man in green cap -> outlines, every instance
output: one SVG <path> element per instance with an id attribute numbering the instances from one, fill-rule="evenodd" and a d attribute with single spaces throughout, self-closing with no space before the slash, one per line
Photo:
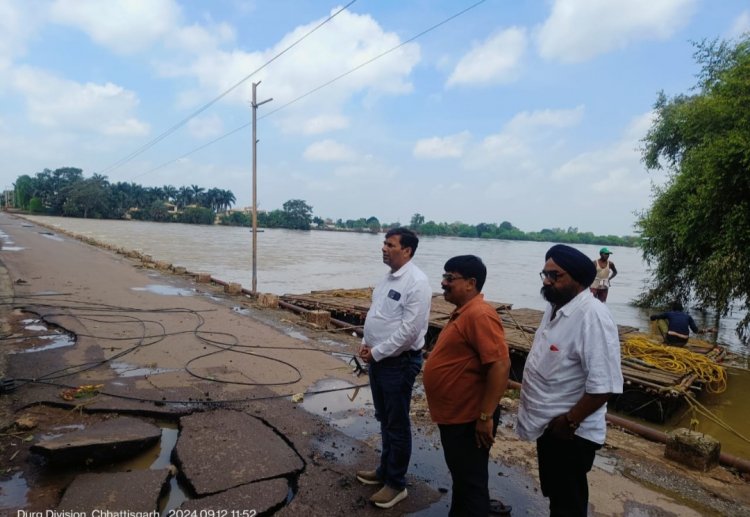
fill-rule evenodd
<path id="1" fill-rule="evenodd" d="M 617 270 L 614 263 L 608 259 L 612 253 L 607 247 L 602 247 L 599 252 L 601 256 L 593 261 L 596 268 L 596 276 L 593 283 L 591 284 L 590 289 L 593 295 L 602 302 L 606 302 L 610 285 L 610 281 L 617 275 Z"/>

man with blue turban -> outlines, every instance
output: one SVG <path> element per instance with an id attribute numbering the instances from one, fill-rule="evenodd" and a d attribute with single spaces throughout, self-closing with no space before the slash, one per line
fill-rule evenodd
<path id="1" fill-rule="evenodd" d="M 517 430 L 523 440 L 536 440 L 540 482 L 543 495 L 550 499 L 550 516 L 586 516 L 588 507 L 588 491 L 587 474 L 592 467 L 596 451 L 604 444 L 606 432 L 606 403 L 612 394 L 622 393 L 623 379 L 621 371 L 619 338 L 617 328 L 606 305 L 594 298 L 589 288 L 596 274 L 595 266 L 587 256 L 575 248 L 560 244 L 548 249 L 540 276 L 543 282 L 541 293 L 549 303 L 546 309 L 524 367 Z"/>

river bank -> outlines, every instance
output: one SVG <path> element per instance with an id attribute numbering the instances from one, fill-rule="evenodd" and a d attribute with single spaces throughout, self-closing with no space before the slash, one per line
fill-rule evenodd
<path id="1" fill-rule="evenodd" d="M 366 383 L 366 379 L 354 377 L 340 355 L 354 352 L 359 341 L 345 334 L 325 332 L 312 328 L 290 312 L 263 309 L 245 297 L 228 297 L 183 275 L 170 275 L 143 267 L 143 261 L 87 246 L 61 235 L 47 235 L 40 227 L 2 215 L 0 224 L 19 250 L 0 255 L 9 272 L 9 284 L 16 291 L 13 306 L 48 306 L 46 319 L 61 323 L 79 336 L 76 346 L 25 354 L 27 366 L 43 373 L 41 354 L 49 356 L 59 370 L 62 358 L 73 364 L 91 360 L 91 353 L 113 354 L 110 348 L 123 346 L 113 339 L 112 328 L 130 338 L 164 334 L 164 340 L 139 349 L 128 361 L 149 373 L 138 377 L 121 377 L 112 372 L 87 372 L 75 382 L 127 383 L 127 392 L 186 401 L 195 397 L 239 401 L 260 388 L 219 381 L 281 383 L 263 388 L 282 397 L 264 403 L 264 417 L 294 415 L 276 423 L 306 461 L 307 474 L 300 478 L 303 487 L 289 504 L 278 510 L 278 515 L 368 514 L 373 509 L 355 504 L 367 494 L 347 476 L 357 459 L 372 462 L 378 445 L 377 430 L 366 388 L 313 394 L 326 389 L 322 381 L 335 381 L 347 386 Z M 607 446 L 601 452 L 591 476 L 592 515 L 750 515 L 750 494 L 746 480 L 721 467 L 704 474 L 693 472 L 663 458 L 663 447 L 611 428 Z M 536 515 L 544 513 L 545 501 L 538 492 L 533 445 L 516 439 L 514 429 L 514 403 L 510 397 L 499 436 L 493 448 L 491 492 L 514 506 L 513 515 Z M 409 504 L 386 514 L 444 515 L 447 494 L 437 495 L 449 487 L 434 426 L 430 423 L 423 398 L 418 389 L 413 408 L 415 448 Z M 195 313 L 204 321 L 198 334 L 227 345 L 226 335 L 237 336 L 238 343 L 276 345 L 272 363 L 238 354 L 193 360 L 210 344 L 200 340 L 191 343 L 197 327 L 190 321 Z M 13 426 L 3 431 L 2 460 L 7 469 L 0 479 L 0 486 L 19 473 L 33 472 L 23 441 L 37 430 L 18 434 Z M 60 403 L 58 388 L 25 394 L 24 386 L 13 395 L 14 403 L 8 418 L 14 421 L 35 402 Z M 147 331 L 133 334 L 132 321 L 125 324 L 123 316 L 92 316 L 95 308 L 104 306 L 161 309 L 156 313 L 142 314 L 137 325 L 147 325 Z M 41 486 L 52 481 L 39 474 L 35 481 L 35 498 L 60 496 L 60 484 Z M 51 428 L 70 424 L 71 412 L 52 412 L 38 423 Z M 79 406 L 83 418 L 107 415 L 98 399 Z M 311 412 L 312 424 L 289 402 L 289 394 L 307 391 L 302 406 Z M 116 411 L 133 411 L 140 406 L 117 401 Z M 187 375 L 185 365 L 191 361 L 189 368 L 203 377 L 199 382 Z M 193 310 L 189 313 L 164 310 L 187 306 Z M 169 329 L 157 331 L 158 324 L 145 321 L 158 321 Z M 64 299 L 65 303 L 54 306 L 54 299 Z M 85 345 L 86 352 L 72 350 Z M 325 353 L 306 351 L 312 347 Z"/>

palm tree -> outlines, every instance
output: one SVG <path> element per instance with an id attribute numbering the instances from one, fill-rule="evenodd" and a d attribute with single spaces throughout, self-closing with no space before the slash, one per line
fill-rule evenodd
<path id="1" fill-rule="evenodd" d="M 177 188 L 171 185 L 163 185 L 162 189 L 166 198 L 168 202 L 174 203 L 179 192 Z"/>
<path id="2" fill-rule="evenodd" d="M 193 203 L 200 204 L 201 204 L 201 201 L 202 195 L 205 190 L 205 189 L 196 185 L 191 185 L 190 189 L 192 190 L 193 194 Z"/>
<path id="3" fill-rule="evenodd" d="M 183 208 L 193 203 L 194 198 L 193 191 L 190 187 L 183 186 L 179 188 L 175 201 L 178 207 L 179 208 Z"/>
<path id="4" fill-rule="evenodd" d="M 225 190 L 221 189 L 220 192 L 219 203 L 219 207 L 224 211 L 229 210 L 236 201 L 235 195 L 233 194 L 231 190 Z"/>

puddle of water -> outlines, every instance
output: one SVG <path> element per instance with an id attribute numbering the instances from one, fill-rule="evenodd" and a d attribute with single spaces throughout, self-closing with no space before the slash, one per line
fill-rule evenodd
<path id="1" fill-rule="evenodd" d="M 597 453 L 594 460 L 594 466 L 598 467 L 608 473 L 613 474 L 617 473 L 617 459 L 608 457 L 602 455 L 601 453 Z"/>
<path id="2" fill-rule="evenodd" d="M 122 362 L 111 362 L 110 367 L 117 373 L 119 377 L 126 377 L 124 378 L 133 377 L 155 375 L 170 372 L 177 371 L 177 369 L 163 368 L 156 368 L 144 367 Z"/>
<path id="3" fill-rule="evenodd" d="M 75 340 L 69 336 L 60 334 L 59 336 L 44 336 L 40 339 L 53 340 L 50 344 L 30 348 L 23 350 L 8 352 L 11 354 L 19 354 L 32 353 L 54 349 L 72 346 L 75 344 Z"/>
<path id="4" fill-rule="evenodd" d="M 24 508 L 27 503 L 27 494 L 29 489 L 28 485 L 21 472 L 17 472 L 11 479 L 0 482 L 0 509 Z"/>
<path id="5" fill-rule="evenodd" d="M 238 306 L 233 306 L 232 309 L 233 312 L 244 315 L 250 315 L 251 313 L 248 309 Z"/>
<path id="6" fill-rule="evenodd" d="M 156 470 L 168 468 L 172 465 L 171 458 L 172 451 L 176 445 L 179 433 L 176 425 L 171 423 L 161 423 L 161 439 L 157 444 L 133 458 L 111 466 L 110 472 L 122 472 L 140 470 Z M 160 497 L 158 507 L 161 516 L 166 516 L 168 512 L 177 508 L 185 501 L 190 498 L 187 492 L 179 483 L 177 477 L 173 475 L 169 481 L 169 490 Z"/>
<path id="7" fill-rule="evenodd" d="M 287 328 L 283 328 L 282 331 L 288 336 L 297 339 L 301 341 L 309 341 L 309 338 L 307 336 L 300 332 L 292 329 Z"/>
<path id="8" fill-rule="evenodd" d="M 3 245 L 0 249 L 0 251 L 21 251 L 25 249 L 26 248 L 15 246 L 5 246 L 3 243 Z"/>
<path id="9" fill-rule="evenodd" d="M 170 488 L 167 494 L 163 495 L 159 503 L 159 509 L 162 516 L 166 516 L 171 511 L 176 509 L 185 501 L 189 499 L 187 491 L 183 489 L 179 482 L 177 476 L 170 477 Z M 175 428 L 165 428 L 162 428 L 162 435 L 159 454 L 155 461 L 151 464 L 150 469 L 156 469 L 165 468 L 171 465 L 171 454 L 177 442 L 179 431 Z"/>
<path id="10" fill-rule="evenodd" d="M 374 417 L 370 388 L 364 387 L 305 396 L 302 406 L 305 410 L 323 417 L 347 436 L 360 440 L 379 434 L 380 426 Z M 437 428 L 419 428 L 412 426 L 412 456 L 409 470 L 410 474 L 423 480 L 444 495 L 430 507 L 410 515 L 421 517 L 442 517 L 447 515 L 450 504 L 452 482 L 445 462 Z M 519 468 L 502 464 L 497 460 L 490 460 L 488 467 L 490 495 L 513 507 L 514 514 L 545 515 L 548 511 L 546 499 L 534 490 L 536 483 L 526 472 Z M 347 381 L 327 379 L 315 384 L 309 391 L 326 390 L 351 386 Z M 339 461 L 345 461 L 333 442 L 317 444 L 324 455 L 334 454 Z M 362 383 L 367 377 L 360 377 Z"/>
<path id="11" fill-rule="evenodd" d="M 52 431 L 67 431 L 82 430 L 86 427 L 82 424 L 73 424 L 71 425 L 59 426 L 52 428 Z M 40 440 L 49 440 L 57 438 L 62 436 L 66 433 L 48 433 L 40 436 Z"/>
<path id="12" fill-rule="evenodd" d="M 59 236 L 49 232 L 40 232 L 40 234 L 44 237 L 55 241 L 62 242 L 65 240 Z"/>
<path id="13" fill-rule="evenodd" d="M 193 291 L 186 289 L 179 288 L 165 285 L 155 284 L 151 284 L 143 288 L 137 287 L 131 288 L 132 290 L 137 291 L 144 291 L 156 294 L 170 296 L 193 296 Z"/>

